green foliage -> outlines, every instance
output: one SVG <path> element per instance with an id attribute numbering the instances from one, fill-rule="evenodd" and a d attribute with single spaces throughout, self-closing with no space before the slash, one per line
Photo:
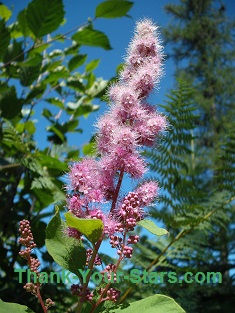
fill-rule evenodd
<path id="1" fill-rule="evenodd" d="M 96 17 L 111 18 L 115 18 L 120 17 L 126 15 L 133 5 L 133 2 L 129 1 L 121 0 L 115 1 L 117 0 L 108 0 L 110 1 L 103 2 L 97 6 L 95 15 Z"/>
<path id="2" fill-rule="evenodd" d="M 84 268 L 86 260 L 86 250 L 83 246 L 82 242 L 70 237 L 65 236 L 66 226 L 65 222 L 61 220 L 58 207 L 56 208 L 56 212 L 54 216 L 47 226 L 46 233 L 46 246 L 47 250 L 54 260 L 57 263 L 63 268 L 70 271 L 80 277 L 79 270 Z"/>
<path id="3" fill-rule="evenodd" d="M 106 50 L 112 49 L 111 48 L 109 41 L 107 37 L 103 32 L 95 30 L 89 27 L 85 27 L 87 28 L 84 28 L 80 31 L 73 35 L 72 39 L 76 41 L 79 45 L 93 46 L 97 47 L 101 47 Z"/>
<path id="4" fill-rule="evenodd" d="M 84 235 L 85 235 L 88 240 L 93 244 L 95 244 L 100 238 L 102 234 L 103 228 L 104 226 L 101 220 L 97 219 L 82 219 L 77 217 L 70 212 L 66 212 L 65 215 L 67 225 L 71 227 L 76 229 Z"/>
<path id="5" fill-rule="evenodd" d="M 174 300 L 169 297 L 162 295 L 155 295 L 132 303 L 126 308 L 121 307 L 120 309 L 115 310 L 111 310 L 110 313 L 132 313 L 134 312 L 139 313 L 143 312 L 154 313 L 163 313 L 167 312 L 171 313 L 181 313 L 185 312 Z"/>
<path id="6" fill-rule="evenodd" d="M 25 306 L 18 304 L 9 303 L 3 302 L 0 298 L 0 302 L 1 312 L 4 313 L 10 313 L 8 312 L 17 313 L 32 313 L 34 312 Z"/>
<path id="7" fill-rule="evenodd" d="M 138 223 L 139 226 L 141 226 L 153 234 L 157 235 L 158 236 L 162 236 L 169 233 L 168 232 L 168 231 L 162 228 L 160 228 L 155 224 L 154 223 L 154 222 L 150 220 L 145 219 L 139 222 Z"/>
<path id="8" fill-rule="evenodd" d="M 12 14 L 11 10 L 8 9 L 4 4 L 0 4 L 0 15 L 1 19 L 2 19 L 6 21 L 10 18 Z"/>
<path id="9" fill-rule="evenodd" d="M 0 117 L 0 232 L 1 280 L 0 286 L 1 296 L 4 301 L 25 304 L 36 312 L 40 310 L 35 297 L 26 294 L 17 280 L 14 270 L 14 266 L 24 266 L 25 262 L 19 256 L 18 233 L 19 221 L 25 218 L 30 220 L 38 249 L 34 251 L 41 257 L 45 272 L 50 272 L 55 265 L 52 257 L 45 251 L 46 221 L 53 217 L 52 206 L 59 205 L 60 209 L 65 206 L 64 175 L 68 170 L 69 163 L 79 160 L 80 152 L 78 146 L 69 146 L 68 139 L 71 133 L 77 133 L 78 137 L 82 130 L 79 123 L 80 118 L 88 116 L 99 109 L 99 103 L 105 92 L 109 82 L 101 77 L 96 77 L 94 70 L 98 67 L 101 60 L 90 60 L 88 55 L 82 51 L 84 45 L 103 48 L 107 50 L 111 48 L 109 40 L 106 34 L 94 28 L 95 21 L 100 16 L 96 16 L 81 26 L 75 24 L 72 30 L 64 36 L 60 28 L 65 19 L 63 0 L 32 0 L 17 16 L 16 20 L 12 20 L 12 10 L 6 5 L 0 4 Z M 84 263 L 84 248 L 78 245 L 74 251 L 65 248 L 71 247 L 72 241 L 65 242 L 65 238 L 59 228 L 60 222 L 57 214 L 47 228 L 47 245 L 50 253 L 59 264 L 73 271 Z M 75 301 L 64 285 L 42 286 L 43 296 L 52 298 L 57 304 L 56 312 L 63 312 Z M 132 5 L 127 1 L 123 1 L 121 10 L 104 5 L 107 14 L 110 9 L 113 17 L 126 16 Z M 95 150 L 93 141 L 84 144 L 83 154 L 91 155 Z M 70 256 L 74 253 L 80 253 L 80 259 L 76 259 L 72 267 Z M 35 138 L 42 138 L 43 143 L 38 144 Z M 68 34 L 75 40 L 64 40 Z M 51 228 L 52 223 L 56 228 Z M 44 123 L 45 129 L 41 128 Z"/>
<path id="10" fill-rule="evenodd" d="M 27 24 L 29 28 L 32 32 L 36 38 L 40 38 L 54 31 L 59 27 L 63 20 L 64 16 L 63 4 L 62 0 L 33 0 L 28 6 L 26 10 L 26 18 Z"/>

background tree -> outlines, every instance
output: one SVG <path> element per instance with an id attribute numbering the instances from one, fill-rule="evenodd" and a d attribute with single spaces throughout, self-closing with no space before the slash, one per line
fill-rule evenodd
<path id="1" fill-rule="evenodd" d="M 229 18 L 225 3 L 221 1 L 212 0 L 200 1 L 189 0 L 181 1 L 179 5 L 166 5 L 166 11 L 174 17 L 175 22 L 165 30 L 165 38 L 173 50 L 171 55 L 177 63 L 176 77 L 182 77 L 193 85 L 195 91 L 193 99 L 198 111 L 195 146 L 196 156 L 195 173 L 197 178 L 202 178 L 197 182 L 209 195 L 215 190 L 225 189 L 230 182 L 229 194 L 234 195 L 232 175 L 226 177 L 222 189 L 217 177 L 221 177 L 220 171 L 225 165 L 223 160 L 233 152 L 226 150 L 225 156 L 219 159 L 217 158 L 224 154 L 224 146 L 229 145 L 233 142 L 235 107 L 235 96 L 234 92 L 235 72 L 234 62 L 235 58 L 234 39 L 234 29 L 235 21 Z M 211 264 L 223 273 L 223 286 L 229 288 L 231 282 L 228 271 L 235 267 L 235 263 L 231 260 L 233 241 L 234 207 L 232 206 L 226 210 L 227 220 L 223 226 L 215 227 L 216 236 L 211 234 L 210 243 L 208 247 L 211 251 L 211 260 L 206 262 L 204 266 Z M 230 164 L 231 175 L 233 174 L 234 158 Z"/>

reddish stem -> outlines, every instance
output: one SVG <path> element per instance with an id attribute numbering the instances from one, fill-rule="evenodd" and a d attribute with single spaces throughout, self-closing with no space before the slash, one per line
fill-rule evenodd
<path id="1" fill-rule="evenodd" d="M 114 209 L 116 205 L 117 200 L 119 193 L 120 189 L 124 174 L 124 167 L 123 167 L 120 172 L 119 178 L 114 194 L 112 204 L 112 206 L 109 214 L 111 214 Z"/>
<path id="2" fill-rule="evenodd" d="M 104 296 L 108 290 L 111 284 L 112 283 L 108 283 L 105 288 L 101 294 L 99 299 L 96 303 L 95 305 L 89 313 L 93 313 L 94 311 L 99 305 L 102 301 Z M 115 267 L 114 273 L 116 273 L 120 264 L 122 260 L 123 252 L 125 244 L 127 232 L 125 229 L 125 232 L 123 236 L 123 244 L 120 256 L 119 257 L 118 261 Z"/>

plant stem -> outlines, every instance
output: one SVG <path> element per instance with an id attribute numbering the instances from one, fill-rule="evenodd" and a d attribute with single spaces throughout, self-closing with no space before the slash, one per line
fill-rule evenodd
<path id="1" fill-rule="evenodd" d="M 119 194 L 120 189 L 124 174 L 124 168 L 122 168 L 120 172 L 119 178 L 114 194 L 112 204 L 109 215 L 110 215 L 115 208 L 117 199 Z"/>
<path id="2" fill-rule="evenodd" d="M 37 297 L 39 301 L 44 312 L 45 313 L 49 312 L 48 311 L 46 307 L 45 306 L 40 293 L 40 286 L 37 286 Z"/>
<path id="3" fill-rule="evenodd" d="M 94 246 L 93 244 L 93 252 L 91 258 L 89 262 L 88 269 L 90 270 L 87 276 L 86 281 L 86 282 L 82 284 L 82 293 L 84 293 L 89 283 L 92 272 L 92 271 L 94 264 L 95 258 L 97 254 L 104 237 L 104 233 L 99 240 Z M 76 309 L 76 313 L 81 313 L 82 308 L 83 304 L 83 302 L 79 301 Z"/>
<path id="4" fill-rule="evenodd" d="M 123 236 L 123 245 L 120 256 L 119 257 L 118 261 L 113 272 L 115 275 L 121 262 L 123 258 L 123 252 L 126 242 L 126 238 L 127 232 L 125 229 L 125 232 Z M 95 305 L 89 313 L 93 313 L 94 311 L 99 305 L 102 301 L 104 296 L 108 290 L 111 284 L 111 282 L 107 284 L 101 295 L 99 299 L 96 303 Z"/>

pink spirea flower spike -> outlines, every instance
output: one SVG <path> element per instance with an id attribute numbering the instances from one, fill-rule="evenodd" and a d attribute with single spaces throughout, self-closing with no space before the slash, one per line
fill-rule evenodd
<path id="1" fill-rule="evenodd" d="M 124 66 L 117 83 L 112 85 L 108 91 L 111 105 L 109 111 L 97 121 L 97 134 L 96 143 L 99 157 L 85 158 L 79 163 L 72 165 L 69 172 L 70 184 L 67 188 L 74 190 L 68 197 L 68 209 L 76 216 L 82 218 L 92 218 L 101 219 L 104 224 L 104 233 L 110 237 L 111 246 L 117 249 L 120 258 L 131 258 L 133 248 L 129 246 L 138 242 L 138 236 L 126 236 L 127 232 L 134 229 L 138 222 L 145 217 L 144 207 L 150 205 L 157 198 L 158 186 L 155 181 L 149 181 L 144 183 L 134 191 L 127 194 L 124 198 L 120 200 L 120 192 L 121 184 L 125 175 L 138 180 L 143 177 L 147 169 L 146 163 L 140 154 L 142 146 L 153 147 L 159 134 L 166 128 L 166 118 L 147 102 L 147 98 L 156 86 L 162 74 L 162 67 L 163 55 L 161 43 L 159 39 L 158 28 L 151 20 L 146 19 L 137 23 L 134 36 L 127 51 L 127 55 Z M 111 203 L 109 212 L 103 212 L 102 205 L 107 207 L 107 203 Z M 78 238 L 78 233 L 70 230 L 66 233 Z"/>

